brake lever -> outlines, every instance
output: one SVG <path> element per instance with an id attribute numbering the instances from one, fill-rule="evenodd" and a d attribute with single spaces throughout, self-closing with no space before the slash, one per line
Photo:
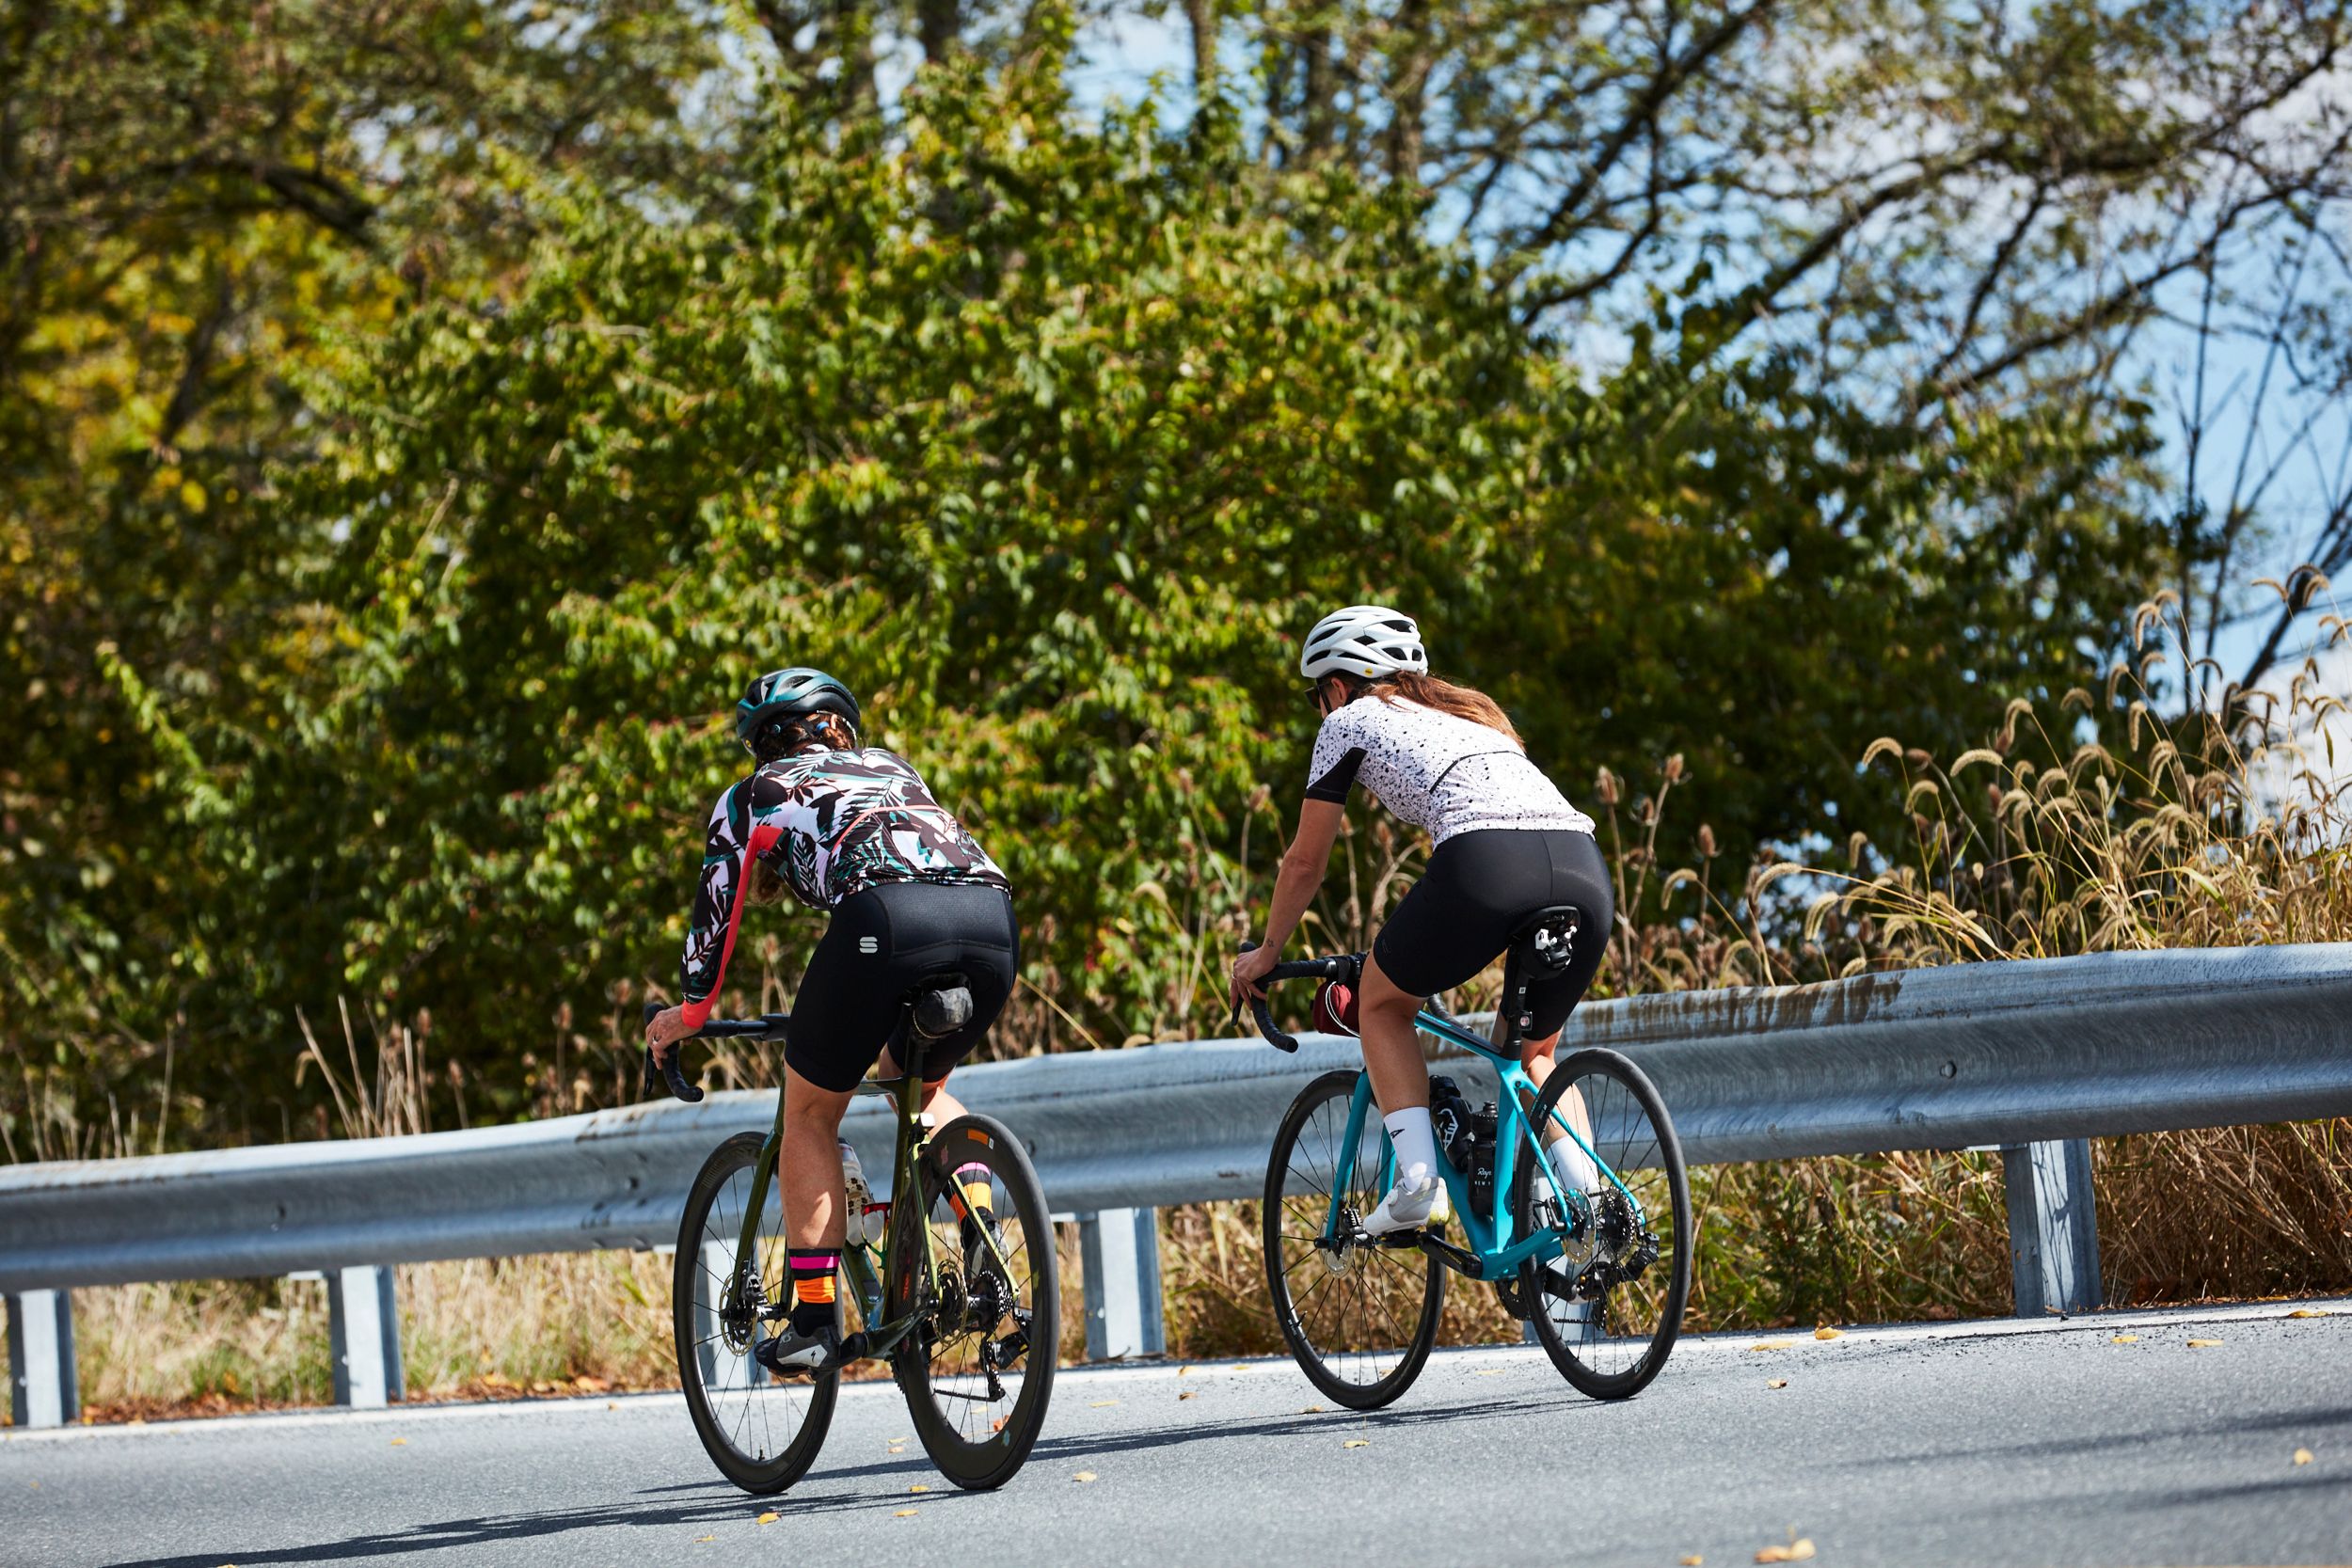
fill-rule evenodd
<path id="1" fill-rule="evenodd" d="M 665 1090 L 679 1101 L 691 1103 L 702 1101 L 706 1094 L 696 1081 L 686 1076 L 682 1069 L 684 1038 L 680 1038 L 658 1071 L 650 1043 L 644 1048 L 643 1095 L 650 1098 Z M 647 1025 L 662 1009 L 661 1004 L 649 1002 L 644 1005 L 643 1022 Z"/>

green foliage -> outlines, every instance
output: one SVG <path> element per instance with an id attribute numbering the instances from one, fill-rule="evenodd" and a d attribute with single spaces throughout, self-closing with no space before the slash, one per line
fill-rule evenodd
<path id="1" fill-rule="evenodd" d="M 1059 30 L 1040 24 L 1019 66 L 934 65 L 885 119 L 772 86 L 721 192 L 686 182 L 656 199 L 621 166 L 516 173 L 445 287 L 302 314 L 310 349 L 266 384 L 278 424 L 253 423 L 236 498 L 117 436 L 161 546 L 132 552 L 144 584 L 44 565 L 42 594 L 81 596 L 82 619 L 44 629 L 25 670 L 71 669 L 72 690 L 14 763 L 0 887 L 13 1048 L 69 1063 L 70 1100 L 152 1094 L 154 1047 L 178 1042 L 175 1118 L 207 1136 L 279 1135 L 322 1092 L 295 1083 L 294 1015 L 432 1016 L 436 1057 L 470 1076 L 481 1112 L 522 1113 L 539 1045 L 671 981 L 708 804 L 741 768 L 722 715 L 751 673 L 789 661 L 834 669 L 866 698 L 874 739 L 909 753 L 1013 875 L 1025 929 L 1027 991 L 1000 1049 L 1108 1044 L 1216 1028 L 1212 958 L 1238 937 L 1286 826 L 1313 722 L 1295 677 L 1295 637 L 1332 603 L 1393 599 L 1423 617 L 1439 670 L 1495 690 L 1567 785 L 1685 752 L 1699 820 L 1732 862 L 1820 824 L 1902 820 L 1850 766 L 1873 733 L 1967 736 L 2001 694 L 2045 691 L 2087 645 L 2108 648 L 2156 566 L 2129 488 L 2147 437 L 2128 412 L 2043 405 L 1956 425 L 1889 424 L 1777 353 L 1693 355 L 1681 325 L 1707 281 L 1659 297 L 1606 372 L 1527 325 L 1474 253 L 1431 244 L 1419 198 L 1330 161 L 1269 174 L 1224 116 L 1167 135 L 1148 108 L 1088 123 L 1063 93 Z M 789 950 L 750 948 L 733 983 L 798 973 Z M 55 503 L 94 540 L 129 502 Z M 1348 847 L 1378 867 L 1409 851 L 1366 830 Z M 1354 937 L 1381 902 L 1376 886 L 1325 929 Z M 77 824 L 72 853 L 32 852 L 52 821 Z M 804 949 L 817 922 L 767 925 Z"/>

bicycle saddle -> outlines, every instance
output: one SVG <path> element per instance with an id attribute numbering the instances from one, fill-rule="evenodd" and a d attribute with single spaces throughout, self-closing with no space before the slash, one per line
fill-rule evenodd
<path id="1" fill-rule="evenodd" d="M 1575 942 L 1581 930 L 1581 911 L 1573 905 L 1560 905 L 1538 910 L 1513 933 L 1511 954 L 1520 961 L 1529 977 L 1546 977 L 1565 972 L 1572 959 Z"/>

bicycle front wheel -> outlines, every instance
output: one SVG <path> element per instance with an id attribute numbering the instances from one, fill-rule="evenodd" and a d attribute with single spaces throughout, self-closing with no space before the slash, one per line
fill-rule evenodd
<path id="1" fill-rule="evenodd" d="M 1313 1080 L 1294 1102 L 1279 1127 L 1268 1167 L 1263 1207 L 1264 1258 L 1278 1326 L 1300 1368 L 1318 1389 L 1350 1409 L 1380 1408 L 1402 1395 L 1422 1370 L 1434 1343 L 1445 1288 L 1440 1261 L 1420 1250 L 1353 1243 L 1348 1239 L 1384 1196 L 1385 1136 L 1375 1110 L 1368 1110 L 1353 1161 L 1342 1161 L 1358 1073 L 1340 1069 Z"/>
<path id="2" fill-rule="evenodd" d="M 1603 1170 L 1616 1177 L 1581 1205 L 1549 1192 L 1549 1180 L 1536 1181 L 1532 1159 L 1522 1161 L 1514 1182 L 1514 1208 L 1519 1235 L 1550 1228 L 1560 1239 L 1562 1255 L 1542 1264 L 1522 1264 L 1519 1286 L 1537 1338 L 1570 1385 L 1594 1399 L 1629 1399 L 1661 1371 L 1678 1335 L 1691 1281 L 1692 1229 L 1687 1178 L 1678 1141 L 1658 1091 L 1634 1062 L 1613 1051 L 1590 1048 L 1555 1066 L 1540 1095 L 1532 1119 L 1547 1146 L 1571 1127 L 1586 1140 Z"/>
<path id="3" fill-rule="evenodd" d="M 744 1132 L 725 1140 L 706 1161 L 690 1192 L 676 1250 L 674 1278 L 674 1336 L 679 1373 L 691 1418 L 707 1450 L 723 1474 L 749 1493 L 768 1495 L 783 1491 L 803 1476 L 820 1449 L 837 1399 L 838 1374 L 778 1382 L 753 1359 L 754 1347 L 780 1310 L 788 1270 L 779 1187 L 770 1172 L 750 1254 L 741 1254 L 741 1237 L 765 1140 L 758 1133 Z"/>
<path id="4" fill-rule="evenodd" d="M 1009 1480 L 1025 1462 L 1045 1418 L 1057 1362 L 1059 1288 L 1055 1241 L 1043 1191 L 1026 1153 L 1002 1122 L 969 1114 L 950 1122 L 931 1139 L 923 1155 L 919 1206 L 895 1205 L 886 1314 L 892 1321 L 920 1307 L 929 1316 L 893 1353 L 893 1367 L 925 1449 L 948 1480 L 966 1489 L 992 1489 Z"/>

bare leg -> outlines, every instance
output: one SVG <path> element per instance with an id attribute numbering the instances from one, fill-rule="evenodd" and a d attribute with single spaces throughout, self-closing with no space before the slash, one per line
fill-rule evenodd
<path id="1" fill-rule="evenodd" d="M 780 1152 L 778 1176 L 784 1208 L 787 1246 L 807 1249 L 841 1246 L 843 1241 L 845 1207 L 842 1166 L 836 1145 L 839 1125 L 852 1096 L 820 1087 L 803 1078 L 787 1064 L 785 1068 L 784 1131 Z"/>
<path id="2" fill-rule="evenodd" d="M 1428 1105 L 1429 1101 L 1428 1073 L 1413 1022 L 1424 999 L 1401 990 L 1381 970 L 1375 958 L 1368 956 L 1364 964 L 1359 1015 L 1363 1053 L 1375 1099 L 1385 1114 Z"/>
<path id="3" fill-rule="evenodd" d="M 1560 1036 L 1557 1032 L 1543 1038 L 1523 1041 L 1521 1049 L 1521 1064 L 1539 1091 L 1547 1083 L 1556 1066 L 1555 1055 Z M 1557 1101 L 1557 1113 L 1571 1126 L 1588 1148 L 1593 1143 L 1593 1131 L 1588 1110 L 1581 1090 L 1570 1086 Z M 1549 1120 L 1537 1132 L 1538 1140 L 1549 1146 L 1567 1137 L 1556 1121 Z M 1524 1108 L 1532 1115 L 1534 1108 L 1532 1101 Z M 1575 1158 L 1582 1159 L 1582 1151 L 1578 1150 Z"/>
<path id="4" fill-rule="evenodd" d="M 937 1081 L 925 1083 L 919 1109 L 930 1117 L 935 1128 L 966 1114 L 966 1106 L 944 1089 L 947 1078 L 944 1076 Z M 885 1048 L 880 1061 L 880 1074 L 885 1078 L 899 1077 L 903 1071 L 891 1049 Z"/>

